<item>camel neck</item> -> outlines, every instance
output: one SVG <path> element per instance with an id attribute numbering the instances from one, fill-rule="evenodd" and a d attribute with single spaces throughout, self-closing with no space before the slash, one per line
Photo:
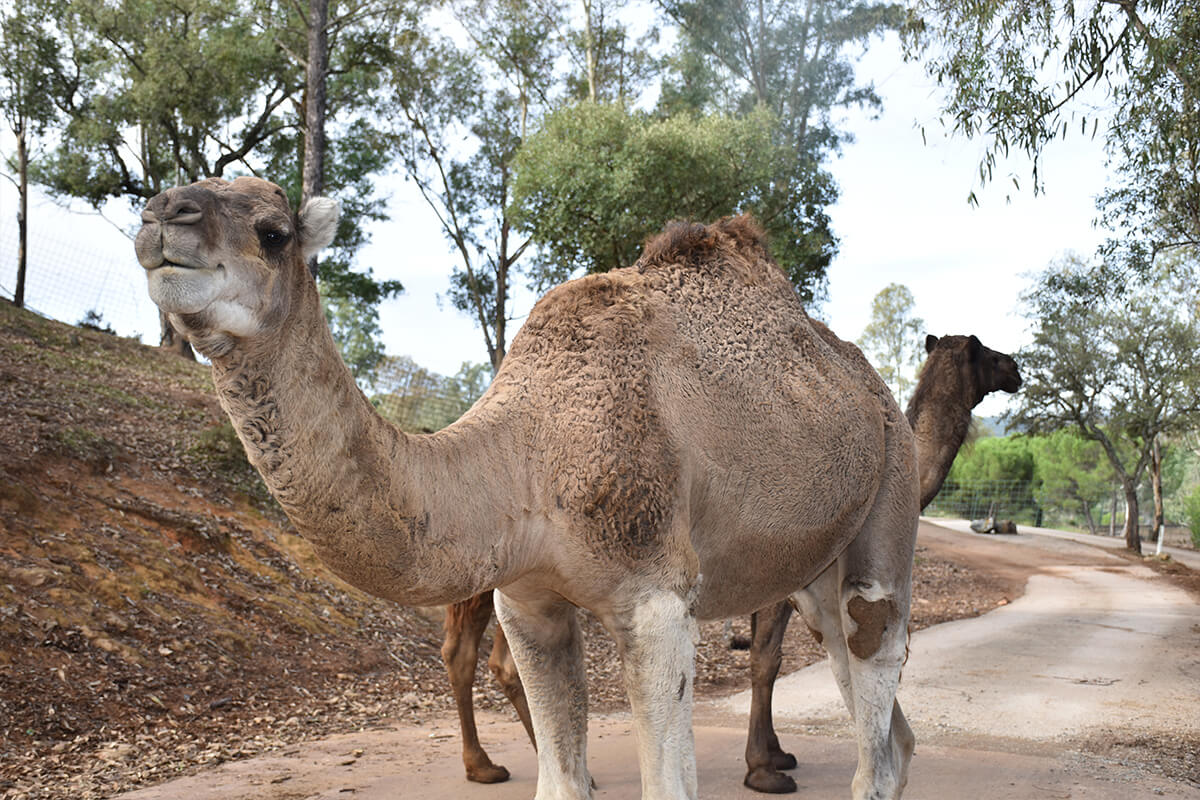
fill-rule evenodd
<path id="1" fill-rule="evenodd" d="M 497 499 L 485 497 L 470 460 L 460 453 L 464 435 L 408 436 L 380 417 L 355 383 L 332 338 L 314 291 L 312 298 L 280 327 L 272 341 L 256 350 L 237 348 L 213 361 L 214 382 L 222 403 L 244 444 L 248 457 L 288 516 L 324 562 L 347 581 L 374 594 L 406 603 L 433 604 L 465 598 L 495 584 L 492 547 L 499 531 L 489 528 L 473 515 Z M 447 536 L 457 535 L 452 548 Z"/>
<path id="2" fill-rule="evenodd" d="M 964 388 L 955 381 L 941 382 L 935 380 L 923 387 L 919 385 L 908 406 L 906 416 L 915 435 L 920 483 L 921 509 L 925 508 L 937 494 L 969 429 L 973 404 L 964 397 Z M 921 377 L 923 382 L 930 371 L 927 366 Z"/>

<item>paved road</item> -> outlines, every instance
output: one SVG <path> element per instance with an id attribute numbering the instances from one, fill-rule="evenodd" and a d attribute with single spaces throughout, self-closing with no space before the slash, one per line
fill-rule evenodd
<path id="1" fill-rule="evenodd" d="M 915 634 L 899 697 L 919 739 L 906 796 L 909 800 L 1032 800 L 1036 798 L 1073 798 L 1077 800 L 1137 800 L 1162 797 L 1200 800 L 1200 786 L 1162 777 L 1135 758 L 1109 756 L 1105 742 L 1162 738 L 1200 742 L 1200 608 L 1192 597 L 1156 578 L 1149 569 L 1065 537 L 1026 533 L 1013 537 L 986 537 L 924 525 L 921 538 L 932 547 L 957 549 L 1002 571 L 1034 572 L 1023 597 L 978 619 L 946 624 Z M 516 722 L 485 715 L 481 729 L 490 753 L 513 772 L 513 781 L 496 787 L 469 784 L 461 777 L 456 725 L 450 718 L 426 727 L 399 727 L 335 737 L 123 796 L 124 800 L 250 800 L 448 798 L 488 800 L 528 800 L 534 794 L 535 761 Z M 826 664 L 820 663 L 782 679 L 777 692 L 777 721 L 785 744 L 800 758 L 798 798 L 846 798 L 856 758 L 845 715 Z M 698 703 L 696 734 L 702 799 L 761 797 L 741 787 L 746 694 Z M 596 797 L 620 800 L 639 797 L 636 758 L 625 715 L 594 719 L 589 729 L 589 762 L 599 787 Z"/>

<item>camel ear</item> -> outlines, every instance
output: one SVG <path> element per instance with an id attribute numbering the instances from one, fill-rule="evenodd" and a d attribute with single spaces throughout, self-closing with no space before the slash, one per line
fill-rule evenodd
<path id="1" fill-rule="evenodd" d="M 983 347 L 982 342 L 974 335 L 969 336 L 969 355 L 971 361 L 976 361 Z"/>
<path id="2" fill-rule="evenodd" d="M 331 198 L 317 197 L 306 202 L 299 216 L 300 240 L 302 256 L 305 262 L 309 263 L 317 253 L 331 243 L 336 233 L 340 209 L 339 203 Z"/>
<path id="3" fill-rule="evenodd" d="M 927 354 L 932 353 L 938 342 L 939 338 L 933 335 L 927 335 L 925 342 L 925 346 Z"/>

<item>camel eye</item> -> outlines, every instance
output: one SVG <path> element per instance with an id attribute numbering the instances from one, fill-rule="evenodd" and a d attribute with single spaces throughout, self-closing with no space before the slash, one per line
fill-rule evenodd
<path id="1" fill-rule="evenodd" d="M 274 229 L 266 229 L 259 232 L 260 241 L 265 248 L 272 249 L 277 249 L 286 244 L 290 237 L 287 232 Z"/>

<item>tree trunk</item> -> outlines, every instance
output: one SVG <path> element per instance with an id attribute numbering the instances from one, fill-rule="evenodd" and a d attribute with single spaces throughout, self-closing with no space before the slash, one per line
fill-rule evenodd
<path id="1" fill-rule="evenodd" d="M 1109 534 L 1110 537 L 1116 537 L 1116 518 L 1118 503 L 1116 488 L 1114 488 L 1111 499 L 1110 511 Z"/>
<path id="2" fill-rule="evenodd" d="M 17 218 L 18 222 L 18 267 L 16 285 L 13 300 L 15 307 L 23 308 L 25 291 L 27 264 L 27 210 L 28 188 L 28 155 L 26 147 L 25 126 L 23 122 L 17 126 L 16 136 L 17 140 L 17 154 L 19 178 L 19 198 Z"/>
<path id="3" fill-rule="evenodd" d="M 160 326 L 161 330 L 160 347 L 189 360 L 195 361 L 195 354 L 189 342 L 179 332 L 174 329 L 165 313 L 160 311 Z"/>
<path id="4" fill-rule="evenodd" d="M 1165 520 L 1164 504 L 1162 486 L 1162 457 L 1160 447 L 1156 436 L 1153 443 L 1151 465 L 1151 472 L 1154 506 L 1153 533 L 1157 536 L 1158 532 L 1162 530 Z"/>
<path id="5" fill-rule="evenodd" d="M 327 99 L 326 94 L 326 81 L 329 59 L 327 40 L 328 0 L 310 0 L 310 10 L 306 75 L 305 138 L 302 182 L 301 207 L 310 199 L 320 196 L 324 192 L 323 169 L 326 148 L 325 125 Z M 317 271 L 317 261 L 315 255 L 309 265 L 314 277 Z"/>
<path id="6" fill-rule="evenodd" d="M 597 64 L 596 41 L 592 15 L 592 0 L 583 0 L 583 6 L 585 13 L 585 51 L 589 98 L 590 102 L 595 103 L 597 99 Z"/>
<path id="7" fill-rule="evenodd" d="M 1139 502 L 1137 496 L 1137 484 L 1129 480 L 1123 487 L 1125 496 L 1126 518 L 1123 532 L 1127 548 L 1138 555 L 1142 553 L 1138 518 L 1139 512 Z"/>
<path id="8" fill-rule="evenodd" d="M 323 192 L 323 164 L 326 147 L 325 130 L 326 104 L 326 78 L 328 70 L 327 23 L 328 15 L 328 0 L 310 0 L 310 14 L 307 47 L 305 122 L 305 140 L 301 204 Z"/>
<path id="9" fill-rule="evenodd" d="M 1085 500 L 1081 500 L 1081 504 L 1084 516 L 1088 526 L 1089 532 L 1093 535 L 1097 535 L 1097 527 L 1092 514 L 1090 503 Z"/>

